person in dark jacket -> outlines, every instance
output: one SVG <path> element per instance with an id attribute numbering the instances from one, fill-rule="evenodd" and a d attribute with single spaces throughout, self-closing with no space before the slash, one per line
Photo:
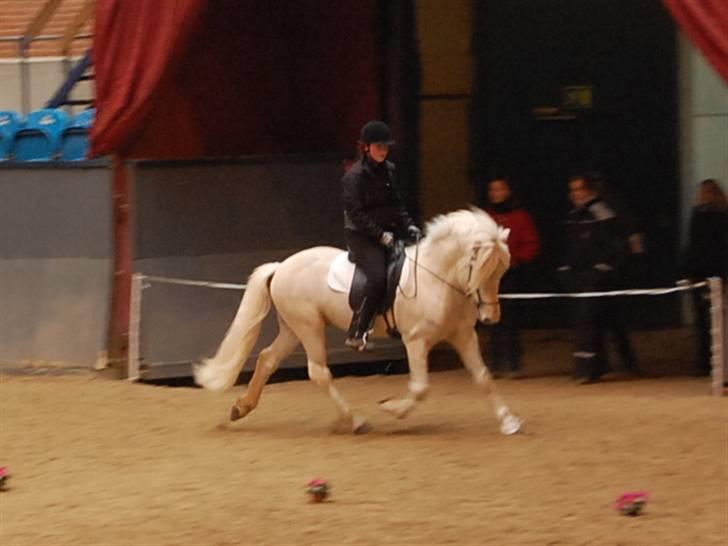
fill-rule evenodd
<path id="1" fill-rule="evenodd" d="M 365 350 L 367 346 L 367 336 L 386 294 L 386 266 L 388 257 L 397 239 L 418 239 L 421 232 L 404 208 L 396 184 L 395 165 L 386 159 L 394 142 L 390 128 L 382 121 L 371 121 L 361 129 L 359 143 L 361 157 L 342 178 L 345 227 L 345 236 L 351 259 L 367 275 L 362 304 L 354 312 L 345 344 L 357 350 Z"/>
<path id="2" fill-rule="evenodd" d="M 600 172 L 592 171 L 585 174 L 585 178 L 598 196 L 616 215 L 616 231 L 621 240 L 620 254 L 624 259 L 614 279 L 615 283 L 612 289 L 619 289 L 644 287 L 647 279 L 647 259 L 644 229 L 636 213 L 618 193 L 609 185 L 606 177 Z M 628 303 L 625 297 L 611 297 L 602 304 L 601 322 L 613 338 L 620 359 L 625 370 L 634 376 L 642 375 L 635 352 L 630 341 L 625 310 L 624 308 Z"/>
<path id="3" fill-rule="evenodd" d="M 540 244 L 538 232 L 530 214 L 520 206 L 513 194 L 510 181 L 502 176 L 488 181 L 488 200 L 485 209 L 499 225 L 511 229 L 507 242 L 511 258 L 511 265 L 501 281 L 501 292 L 520 292 L 526 289 L 526 268 L 538 256 Z M 489 367 L 495 374 L 506 373 L 514 379 L 523 377 L 522 368 L 522 354 L 518 316 L 518 302 L 504 299 L 501 304 L 501 321 L 490 327 L 488 350 L 489 356 Z"/>
<path id="4" fill-rule="evenodd" d="M 701 182 L 697 205 L 693 209 L 689 228 L 688 243 L 683 259 L 683 270 L 692 282 L 703 281 L 710 277 L 721 277 L 724 284 L 728 281 L 728 199 L 715 179 L 708 179 Z M 693 290 L 692 295 L 695 313 L 695 325 L 697 341 L 697 375 L 709 375 L 711 370 L 710 327 L 710 303 L 707 290 Z"/>
<path id="5" fill-rule="evenodd" d="M 646 235 L 642 222 L 634 209 L 627 202 L 608 182 L 604 174 L 596 171 L 592 171 L 585 174 L 586 178 L 590 180 L 594 190 L 600 197 L 615 213 L 617 218 L 618 230 L 625 239 L 627 252 L 622 279 L 626 283 L 625 287 L 630 288 L 644 287 L 648 276 Z"/>
<path id="6" fill-rule="evenodd" d="M 620 274 L 626 259 L 626 243 L 615 213 L 596 193 L 593 180 L 586 176 L 576 175 L 569 180 L 569 196 L 574 207 L 568 214 L 566 223 L 567 235 L 567 251 L 563 265 L 559 269 L 562 283 L 567 290 L 576 292 L 609 291 L 618 286 Z M 575 377 L 581 384 L 597 382 L 607 370 L 605 343 L 605 334 L 608 329 L 608 320 L 616 315 L 611 306 L 616 304 L 608 297 L 575 299 Z M 626 331 L 623 341 L 628 344 L 627 351 L 633 352 Z M 629 360 L 625 365 L 630 366 Z"/>

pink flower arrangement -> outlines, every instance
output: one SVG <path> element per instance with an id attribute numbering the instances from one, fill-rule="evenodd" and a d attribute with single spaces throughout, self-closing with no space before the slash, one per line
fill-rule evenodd
<path id="1" fill-rule="evenodd" d="M 637 492 L 626 492 L 618 498 L 615 504 L 616 509 L 625 515 L 635 516 L 639 514 L 647 503 L 649 496 L 646 491 L 639 491 Z"/>
<path id="2" fill-rule="evenodd" d="M 329 484 L 323 479 L 319 478 L 315 478 L 307 484 L 307 492 L 311 497 L 312 502 L 321 502 L 327 498 L 329 494 L 330 488 Z"/>
<path id="3" fill-rule="evenodd" d="M 0 467 L 0 490 L 4 490 L 6 482 L 10 475 L 7 468 L 5 467 Z"/>

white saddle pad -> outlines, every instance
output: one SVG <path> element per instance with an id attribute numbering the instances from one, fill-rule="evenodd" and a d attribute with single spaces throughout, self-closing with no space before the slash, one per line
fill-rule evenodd
<path id="1" fill-rule="evenodd" d="M 355 264 L 348 260 L 348 252 L 342 251 L 332 262 L 327 275 L 327 282 L 329 287 L 336 292 L 349 293 L 355 272 Z M 405 260 L 399 282 L 400 286 L 404 285 L 407 279 L 409 270 L 409 260 Z"/>

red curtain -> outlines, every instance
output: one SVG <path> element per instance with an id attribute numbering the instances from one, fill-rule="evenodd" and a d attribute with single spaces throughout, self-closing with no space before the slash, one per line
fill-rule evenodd
<path id="1" fill-rule="evenodd" d="M 294 2 L 261 2 L 257 0 L 159 0 L 152 2 L 129 2 L 125 0 L 98 0 L 94 48 L 97 84 L 97 120 L 91 135 L 93 155 L 116 153 L 129 158 L 183 158 L 278 153 L 334 152 L 351 153 L 360 125 L 381 114 L 380 91 L 381 85 L 376 0 L 298 0 Z"/>
<path id="2" fill-rule="evenodd" d="M 207 6 L 207 0 L 157 0 L 153 2 L 130 2 L 122 0 L 98 0 L 96 4 L 94 51 L 97 114 L 92 133 L 92 155 L 99 155 L 113 153 L 125 154 L 140 127 L 146 122 L 161 88 L 169 85 L 169 81 L 182 59 L 188 41 L 201 22 L 201 15 Z"/>
<path id="3" fill-rule="evenodd" d="M 728 3 L 724 0 L 663 0 L 681 28 L 689 38 L 702 52 L 728 85 Z"/>

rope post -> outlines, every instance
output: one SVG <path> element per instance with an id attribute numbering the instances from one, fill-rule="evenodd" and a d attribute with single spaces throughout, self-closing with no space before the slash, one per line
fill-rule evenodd
<path id="1" fill-rule="evenodd" d="M 711 339 L 712 390 L 713 396 L 722 396 L 725 377 L 726 356 L 725 351 L 725 312 L 723 298 L 722 282 L 720 278 L 716 277 L 712 277 L 708 279 L 708 284 L 710 291 L 710 307 L 711 325 L 710 329 Z"/>
<path id="2" fill-rule="evenodd" d="M 140 377 L 140 335 L 142 295 L 144 275 L 139 273 L 133 273 L 131 282 L 130 305 L 128 330 L 127 373 L 127 379 L 130 381 L 137 381 Z"/>

